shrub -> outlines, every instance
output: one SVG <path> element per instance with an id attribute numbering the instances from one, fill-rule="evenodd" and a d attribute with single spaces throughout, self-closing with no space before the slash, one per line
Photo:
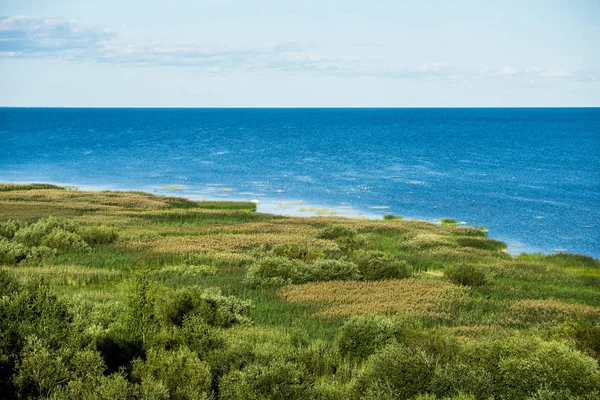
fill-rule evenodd
<path id="1" fill-rule="evenodd" d="M 337 343 L 340 354 L 351 359 L 364 360 L 378 349 L 393 340 L 395 331 L 393 322 L 389 318 L 382 316 L 360 316 L 352 318 L 345 323 L 340 330 L 337 339 Z"/>
<path id="2" fill-rule="evenodd" d="M 309 261 L 314 260 L 322 256 L 322 252 L 314 246 L 309 243 L 292 243 L 288 244 L 284 244 L 276 245 L 271 249 L 271 254 L 275 256 L 288 258 L 289 259 L 295 259 L 305 261 Z"/>
<path id="3" fill-rule="evenodd" d="M 0 238 L 3 237 L 7 239 L 12 239 L 18 230 L 26 226 L 26 223 L 20 221 L 14 220 L 8 220 L 4 222 L 0 222 Z"/>
<path id="4" fill-rule="evenodd" d="M 223 348 L 225 344 L 224 339 L 218 330 L 207 324 L 200 316 L 194 315 L 185 317 L 181 329 L 177 331 L 176 335 L 178 342 L 195 352 L 203 358 L 207 356 L 210 351 Z"/>
<path id="5" fill-rule="evenodd" d="M 91 250 L 90 246 L 78 235 L 74 233 L 61 229 L 56 229 L 43 237 L 40 244 L 50 248 L 65 251 L 71 251 L 82 252 Z"/>
<path id="6" fill-rule="evenodd" d="M 142 385 L 158 381 L 169 391 L 169 398 L 178 400 L 197 399 L 207 398 L 208 391 L 210 388 L 211 376 L 210 369 L 207 363 L 200 360 L 196 354 L 188 349 L 184 347 L 174 351 L 168 351 L 161 349 L 150 349 L 147 354 L 146 361 L 136 360 L 133 364 L 133 368 L 132 375 L 137 379 L 142 382 Z"/>
<path id="7" fill-rule="evenodd" d="M 458 285 L 469 286 L 483 286 L 486 282 L 486 277 L 485 273 L 482 268 L 473 265 L 467 264 L 459 264 L 452 267 L 448 268 L 444 271 L 445 276 L 453 283 Z"/>
<path id="8" fill-rule="evenodd" d="M 84 227 L 79 230 L 79 234 L 83 240 L 87 243 L 92 246 L 103 245 L 112 243 L 118 239 L 118 235 L 115 229 L 110 227 L 104 226 L 95 226 L 91 227 Z"/>
<path id="9" fill-rule="evenodd" d="M 559 398 L 563 399 L 580 398 L 594 398 L 600 389 L 600 368 L 595 360 L 580 353 L 564 343 L 546 341 L 530 336 L 518 335 L 510 338 L 490 339 L 464 345 L 458 362 L 464 363 L 476 370 L 482 370 L 491 375 L 488 381 L 493 383 L 492 391 L 481 397 L 516 399 L 535 398 Z M 545 396 L 553 392 L 555 396 Z"/>
<path id="10" fill-rule="evenodd" d="M 392 213 L 387 213 L 389 214 L 385 214 L 383 218 L 385 219 L 383 220 L 401 220 L 403 219 L 402 216 L 396 215 Z"/>
<path id="11" fill-rule="evenodd" d="M 494 388 L 493 374 L 483 366 L 461 360 L 456 360 L 448 363 L 440 363 L 436 368 L 429 387 L 431 391 L 439 396 L 449 396 L 458 395 L 462 392 L 472 394 L 473 398 L 482 399 L 493 398 Z"/>
<path id="12" fill-rule="evenodd" d="M 357 265 L 351 262 L 327 259 L 328 260 L 319 260 L 311 264 L 306 264 L 300 271 L 299 282 L 327 281 L 334 280 L 359 280 L 361 275 Z"/>
<path id="13" fill-rule="evenodd" d="M 358 235 L 356 229 L 340 224 L 331 224 L 319 230 L 316 234 L 316 238 L 323 239 L 335 240 L 344 237 L 349 238 L 353 238 Z"/>
<path id="14" fill-rule="evenodd" d="M 303 262 L 296 260 L 292 260 L 282 257 L 265 257 L 254 263 L 248 270 L 246 280 L 249 284 L 256 286 L 279 286 L 293 283 L 298 281 L 300 271 L 304 266 Z"/>
<path id="15" fill-rule="evenodd" d="M 390 344 L 369 358 L 367 365 L 362 375 L 358 377 L 355 389 L 359 396 L 370 393 L 375 393 L 374 389 L 387 387 L 389 392 L 394 394 L 395 398 L 408 399 L 422 393 L 426 393 L 433 375 L 436 363 L 434 359 L 420 348 L 411 348 L 398 344 Z"/>
<path id="16" fill-rule="evenodd" d="M 234 371 L 224 376 L 221 380 L 219 386 L 219 398 L 228 400 L 267 399 L 288 400 L 313 398 L 315 394 L 314 386 L 304 366 L 293 362 L 277 360 L 266 365 L 258 364 L 251 364 L 242 371 Z"/>
<path id="17" fill-rule="evenodd" d="M 425 250 L 440 247 L 449 246 L 453 244 L 445 237 L 441 235 L 430 233 L 420 233 L 413 238 L 408 241 L 408 245 L 418 250 Z"/>
<path id="18" fill-rule="evenodd" d="M 64 218 L 48 217 L 39 220 L 35 223 L 18 230 L 14 236 L 14 240 L 20 243 L 22 243 L 30 247 L 40 245 L 45 236 L 56 230 L 65 231 L 71 233 L 75 233 L 79 230 L 79 225 L 72 221 Z"/>
<path id="19" fill-rule="evenodd" d="M 456 242 L 461 246 L 491 251 L 500 251 L 506 249 L 507 245 L 503 242 L 485 237 L 456 237 Z"/>
<path id="20" fill-rule="evenodd" d="M 199 287 L 193 286 L 175 291 L 168 290 L 163 293 L 160 299 L 155 305 L 156 310 L 155 313 L 159 321 L 163 324 L 181 326 L 187 316 L 195 315 L 202 319 L 207 325 L 222 327 L 227 327 L 237 324 L 245 324 L 251 322 L 248 316 L 250 308 L 250 302 L 241 300 L 233 296 L 223 296 L 219 288 L 208 288 L 203 290 Z"/>
<path id="21" fill-rule="evenodd" d="M 589 395 L 600 392 L 600 371 L 596 361 L 577 352 L 564 344 L 553 342 L 540 342 L 532 352 L 518 354 L 500 359 L 498 366 L 501 380 L 497 391 L 508 398 L 522 398 L 535 395 L 539 388 L 561 393 L 568 394 L 567 398 Z"/>
<path id="22" fill-rule="evenodd" d="M 221 289 L 212 287 L 206 289 L 202 292 L 201 299 L 202 299 L 201 308 L 197 314 L 205 320 L 209 325 L 226 328 L 236 324 L 249 324 L 251 321 L 249 317 L 251 306 L 250 300 L 242 300 L 234 296 L 225 296 L 221 294 Z"/>
<path id="23" fill-rule="evenodd" d="M 315 234 L 316 238 L 323 239 L 334 240 L 342 252 L 349 252 L 366 245 L 367 241 L 364 235 L 358 235 L 356 229 L 340 224 L 332 224 L 320 230 Z"/>
<path id="24" fill-rule="evenodd" d="M 28 257 L 30 253 L 28 248 L 23 244 L 10 241 L 4 238 L 0 238 L 0 264 L 7 264 L 9 265 L 16 264 L 24 260 Z"/>
<path id="25" fill-rule="evenodd" d="M 403 260 L 399 260 L 388 254 L 377 251 L 371 251 L 357 250 L 352 255 L 352 259 L 358 266 L 360 272 L 365 280 L 400 279 L 407 278 L 411 275 L 412 271 L 411 267 Z"/>
<path id="26" fill-rule="evenodd" d="M 45 259 L 53 256 L 56 254 L 56 250 L 46 246 L 38 246 L 29 248 L 29 253 L 26 260 L 29 263 L 37 263 Z"/>
<path id="27" fill-rule="evenodd" d="M 444 218 L 441 220 L 441 224 L 443 225 L 450 226 L 455 226 L 458 224 L 456 220 L 454 219 L 448 218 Z"/>

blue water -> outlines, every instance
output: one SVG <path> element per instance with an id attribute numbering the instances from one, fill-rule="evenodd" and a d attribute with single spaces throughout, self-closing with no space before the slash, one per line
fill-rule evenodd
<path id="1" fill-rule="evenodd" d="M 508 242 L 512 251 L 568 251 L 600 257 L 600 109 L 27 109 L 1 108 L 0 113 L 0 182 L 49 182 L 78 185 L 82 188 L 135 189 L 166 194 L 186 195 L 196 199 L 258 199 L 261 210 L 293 214 L 329 213 L 333 208 L 341 215 L 376 217 L 391 212 L 411 218 L 435 221 L 447 216 L 468 224 L 488 227 L 490 236 Z"/>

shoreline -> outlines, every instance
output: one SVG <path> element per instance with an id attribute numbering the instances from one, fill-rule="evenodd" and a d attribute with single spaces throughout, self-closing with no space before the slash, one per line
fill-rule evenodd
<path id="1" fill-rule="evenodd" d="M 203 191 L 193 190 L 186 190 L 185 185 L 171 185 L 158 188 L 154 186 L 135 188 L 110 185 L 106 186 L 92 185 L 75 185 L 67 183 L 53 182 L 23 181 L 1 181 L 10 184 L 21 184 L 44 183 L 64 187 L 71 190 L 94 191 L 138 191 L 153 195 L 181 197 L 200 202 L 205 201 L 213 201 L 254 202 L 257 206 L 256 212 L 260 213 L 298 217 L 338 217 L 354 219 L 383 219 L 388 207 L 376 207 L 370 211 L 361 211 L 346 203 L 335 206 L 310 202 L 300 199 L 290 199 L 283 196 L 279 199 L 268 198 L 263 194 L 253 193 L 256 197 L 240 197 L 233 192 L 223 193 L 228 196 L 210 196 Z M 595 258 L 592 254 L 573 253 L 559 248 L 552 251 L 545 251 L 507 237 L 497 236 L 488 233 L 489 238 L 501 241 L 507 245 L 506 252 L 514 257 L 520 254 L 540 254 L 549 255 L 562 253 L 579 254 Z M 420 217 L 402 215 L 393 213 L 404 220 L 428 222 L 440 226 L 442 218 L 429 219 Z M 475 227 L 478 225 L 471 225 L 464 221 L 457 221 L 462 226 Z M 443 218 L 453 218 L 451 215 Z"/>

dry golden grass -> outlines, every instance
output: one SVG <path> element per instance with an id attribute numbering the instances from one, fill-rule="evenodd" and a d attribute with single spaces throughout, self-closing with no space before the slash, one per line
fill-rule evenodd
<path id="1" fill-rule="evenodd" d="M 456 286 L 448 282 L 436 280 L 405 279 L 367 282 L 363 281 L 340 281 L 320 282 L 284 287 L 277 292 L 279 297 L 293 303 L 307 303 L 321 309 L 314 316 L 336 318 L 367 314 L 379 314 L 396 311 L 410 311 L 440 317 L 447 317 L 450 309 L 462 299 L 466 292 L 465 288 Z"/>
<path id="2" fill-rule="evenodd" d="M 585 305 L 552 300 L 520 300 L 513 304 L 503 322 L 510 325 L 512 324 L 551 323 L 559 322 L 566 319 L 591 319 L 600 322 L 600 308 Z"/>
<path id="3" fill-rule="evenodd" d="M 283 235 L 274 233 L 250 234 L 219 234 L 215 233 L 208 236 L 178 236 L 162 237 L 146 241 L 133 241 L 126 244 L 129 247 L 150 250 L 160 253 L 185 253 L 202 251 L 207 252 L 221 252 L 240 251 L 248 247 L 260 245 L 274 245 L 302 241 L 303 237 L 299 235 Z"/>
<path id="4" fill-rule="evenodd" d="M 95 192 L 54 189 L 37 189 L 33 190 L 17 190 L 0 192 L 0 202 L 25 202 L 48 203 L 60 203 L 62 207 L 78 209 L 89 209 L 90 207 L 100 209 L 107 209 L 116 207 L 142 209 L 158 209 L 168 207 L 168 202 L 165 197 L 153 196 L 147 194 L 135 192 Z"/>
<path id="5" fill-rule="evenodd" d="M 43 276 L 45 280 L 52 284 L 65 286 L 78 287 L 108 282 L 116 279 L 120 279 L 123 275 L 122 271 L 88 268 L 79 266 L 65 265 L 60 266 L 22 267 L 0 268 L 8 271 L 22 281 L 36 280 Z"/>

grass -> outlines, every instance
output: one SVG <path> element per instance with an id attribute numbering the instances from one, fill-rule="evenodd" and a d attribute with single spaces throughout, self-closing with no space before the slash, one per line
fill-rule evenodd
<path id="1" fill-rule="evenodd" d="M 317 307 L 319 311 L 314 314 L 315 317 L 338 318 L 345 318 L 356 315 L 364 315 L 381 314 L 399 311 L 411 311 L 432 316 L 442 316 L 449 319 L 453 303 L 458 302 L 466 293 L 464 289 L 445 281 L 430 279 L 404 279 L 400 280 L 391 280 L 367 282 L 337 281 L 310 283 L 285 287 L 278 292 L 279 297 L 291 303 L 304 303 Z"/>
<path id="2" fill-rule="evenodd" d="M 481 228 L 458 226 L 455 220 L 443 219 L 441 225 L 402 219 L 391 214 L 382 220 L 348 219 L 333 215 L 327 210 L 313 210 L 319 217 L 287 217 L 256 213 L 256 204 L 241 202 L 197 202 L 178 197 L 153 195 L 141 192 L 96 192 L 72 190 L 45 184 L 0 184 L 0 222 L 12 219 L 33 222 L 48 216 L 63 216 L 84 227 L 103 225 L 117 231 L 118 239 L 112 243 L 93 246 L 91 251 L 62 251 L 36 262 L 0 266 L 23 283 L 42 277 L 58 295 L 72 303 L 100 307 L 108 302 L 122 308 L 127 306 L 130 284 L 138 271 L 146 271 L 149 280 L 171 289 L 219 287 L 224 295 L 251 301 L 253 326 L 232 328 L 227 335 L 263 349 L 270 340 L 276 349 L 279 339 L 289 341 L 303 331 L 310 341 L 332 347 L 341 326 L 351 317 L 371 314 L 410 315 L 429 329 L 441 329 L 461 340 L 476 341 L 494 337 L 503 332 L 523 332 L 550 337 L 557 335 L 556 326 L 572 321 L 598 326 L 600 322 L 600 261 L 583 255 L 561 254 L 550 255 L 538 254 L 508 255 L 505 243 L 490 239 Z M 310 255 L 301 260 L 309 264 L 324 259 L 352 260 L 359 250 L 378 251 L 409 265 L 415 273 L 411 278 L 374 281 L 324 281 L 275 288 L 250 286 L 246 280 L 247 269 L 262 257 L 275 254 L 292 259 L 303 248 L 311 249 Z M 452 284 L 444 273 L 458 265 L 471 265 L 486 275 L 485 283 L 476 288 Z M 360 372 L 347 372 L 351 378 Z"/>

